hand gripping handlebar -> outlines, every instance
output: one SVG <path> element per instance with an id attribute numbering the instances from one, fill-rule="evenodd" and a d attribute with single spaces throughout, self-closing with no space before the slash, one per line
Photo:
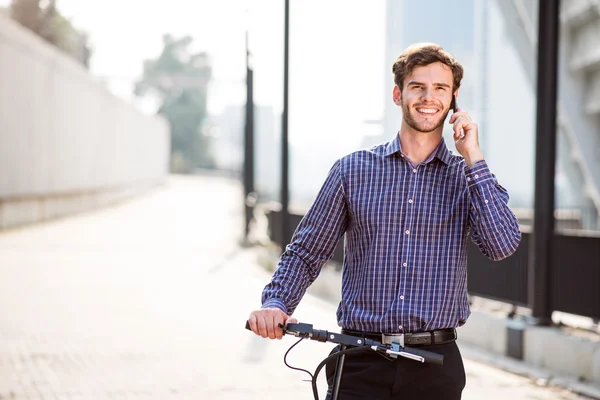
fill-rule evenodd
<path id="1" fill-rule="evenodd" d="M 279 326 L 285 334 L 317 341 L 322 342 L 328 342 L 355 347 L 361 347 L 368 346 L 373 350 L 393 358 L 400 356 L 424 363 L 431 363 L 441 365 L 443 364 L 443 355 L 420 349 L 402 346 L 400 343 L 384 344 L 378 341 L 355 336 L 322 330 L 314 329 L 312 324 L 302 323 L 291 323 L 284 326 L 280 324 Z M 246 322 L 246 329 L 250 330 L 249 322 Z"/>

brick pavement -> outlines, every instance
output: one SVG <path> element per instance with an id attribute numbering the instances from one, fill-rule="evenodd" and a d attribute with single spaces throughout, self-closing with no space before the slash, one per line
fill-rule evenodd
<path id="1" fill-rule="evenodd" d="M 260 291 L 270 275 L 257 265 L 255 252 L 236 248 L 241 225 L 241 187 L 236 183 L 216 178 L 192 178 L 174 177 L 163 187 L 144 197 L 106 209 L 57 221 L 0 233 L 0 399 L 270 399 L 310 399 L 310 389 L 303 374 L 284 368 L 281 357 L 293 340 L 288 337 L 281 341 L 264 341 L 241 328 L 251 308 L 258 307 Z M 468 386 L 464 399 L 574 399 L 579 398 L 562 391 L 537 387 L 528 380 L 467 360 Z M 323 328 L 335 328 L 335 306 L 308 294 L 295 314 Z M 312 368 L 328 353 L 330 346 L 317 343 L 306 343 L 290 356 L 293 363 Z"/>

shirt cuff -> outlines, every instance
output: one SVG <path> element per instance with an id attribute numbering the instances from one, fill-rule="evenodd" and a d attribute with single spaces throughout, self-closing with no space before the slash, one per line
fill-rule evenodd
<path id="1" fill-rule="evenodd" d="M 467 183 L 469 188 L 488 182 L 494 182 L 495 179 L 492 173 L 491 173 L 485 160 L 478 160 L 472 167 L 466 166 L 464 170 Z"/>
<path id="2" fill-rule="evenodd" d="M 287 314 L 288 313 L 286 305 L 280 300 L 275 298 L 274 298 L 266 300 L 263 304 L 261 308 L 263 309 L 268 308 L 276 308 L 281 310 L 285 313 Z"/>

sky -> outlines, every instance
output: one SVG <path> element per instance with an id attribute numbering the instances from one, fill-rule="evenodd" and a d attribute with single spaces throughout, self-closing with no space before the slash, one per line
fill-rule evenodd
<path id="1" fill-rule="evenodd" d="M 141 76 L 143 61 L 160 54 L 163 34 L 168 33 L 176 36 L 191 35 L 194 39 L 193 50 L 208 52 L 212 60 L 214 77 L 210 90 L 209 110 L 217 114 L 225 105 L 241 105 L 245 103 L 245 32 L 249 29 L 255 75 L 255 100 L 258 105 L 270 105 L 280 112 L 283 100 L 283 1 L 267 0 L 152 0 L 57 0 L 58 9 L 79 29 L 88 32 L 93 49 L 90 72 L 104 80 L 111 91 L 148 112 L 154 106 L 150 103 L 137 100 L 132 96 L 132 83 Z M 316 140 L 334 145 L 343 141 L 342 152 L 357 146 L 365 128 L 364 120 L 380 119 L 382 111 L 382 75 L 384 71 L 384 0 L 304 0 L 290 2 L 290 140 L 294 144 L 307 145 Z M 10 0 L 0 0 L 0 4 L 7 5 Z"/>

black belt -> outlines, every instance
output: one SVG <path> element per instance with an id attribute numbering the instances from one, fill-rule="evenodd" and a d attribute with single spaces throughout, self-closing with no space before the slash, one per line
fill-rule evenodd
<path id="1" fill-rule="evenodd" d="M 447 328 L 438 330 L 403 334 L 404 345 L 409 346 L 420 346 L 444 344 L 452 342 L 457 339 L 456 328 Z M 400 334 L 386 334 L 371 332 L 353 331 L 355 330 L 342 329 L 341 333 L 379 341 L 385 343 L 389 343 L 396 337 L 403 336 Z"/>

